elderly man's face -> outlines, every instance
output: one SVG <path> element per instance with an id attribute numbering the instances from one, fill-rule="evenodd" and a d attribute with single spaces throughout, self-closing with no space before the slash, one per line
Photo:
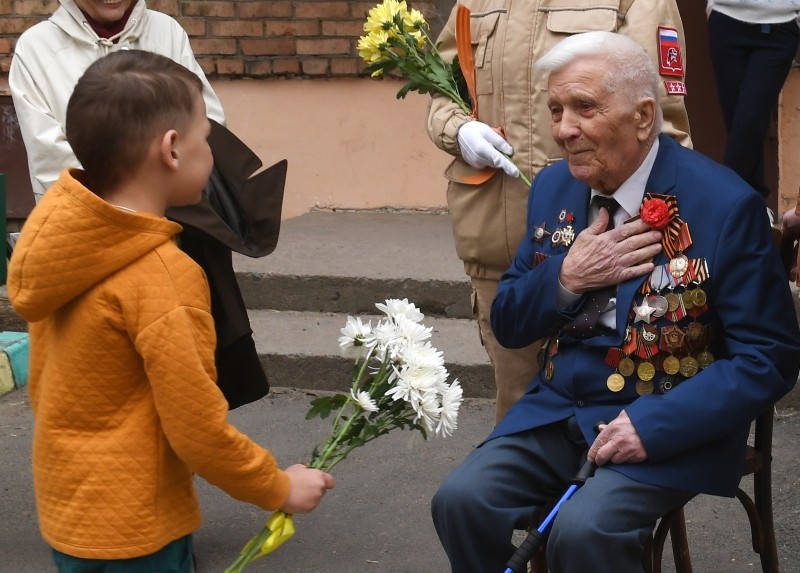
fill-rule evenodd
<path id="1" fill-rule="evenodd" d="M 549 79 L 549 107 L 551 111 L 553 136 L 568 163 L 571 174 L 594 189 L 608 194 L 612 193 L 635 172 L 649 150 L 648 137 L 650 129 L 642 129 L 641 114 L 638 108 L 634 107 L 618 94 L 609 93 L 604 86 L 603 77 L 608 65 L 600 58 L 584 58 L 575 61 L 559 71 L 552 73 Z"/>

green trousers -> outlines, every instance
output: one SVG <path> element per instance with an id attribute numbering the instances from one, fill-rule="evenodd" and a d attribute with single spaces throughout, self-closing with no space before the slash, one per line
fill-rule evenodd
<path id="1" fill-rule="evenodd" d="M 135 558 L 114 560 L 84 559 L 68 555 L 53 549 L 54 560 L 58 568 L 59 573 L 193 573 L 192 536 L 188 535 L 170 543 L 161 549 L 151 554 Z"/>

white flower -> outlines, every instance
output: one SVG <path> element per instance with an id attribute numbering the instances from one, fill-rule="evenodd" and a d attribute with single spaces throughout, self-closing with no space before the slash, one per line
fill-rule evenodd
<path id="1" fill-rule="evenodd" d="M 372 331 L 371 322 L 364 324 L 360 317 L 355 318 L 348 315 L 346 326 L 341 329 L 342 336 L 338 338 L 340 347 L 343 351 L 350 350 L 354 348 L 362 346 L 371 347 L 375 345 L 376 341 Z"/>
<path id="2" fill-rule="evenodd" d="M 432 369 L 444 369 L 444 360 L 443 353 L 431 345 L 427 340 L 426 342 L 412 342 L 404 349 L 402 357 L 404 363 L 410 365 Z"/>
<path id="3" fill-rule="evenodd" d="M 403 339 L 405 346 L 412 344 L 423 342 L 431 337 L 432 328 L 411 320 L 405 315 L 397 315 L 394 322 L 396 333 L 398 337 Z"/>
<path id="4" fill-rule="evenodd" d="M 450 436 L 457 427 L 457 423 L 458 411 L 463 399 L 463 391 L 456 378 L 442 393 L 442 404 L 440 413 L 439 422 L 436 428 L 436 433 L 444 437 Z"/>
<path id="5" fill-rule="evenodd" d="M 361 409 L 367 412 L 374 412 L 378 411 L 378 407 L 375 401 L 371 398 L 369 393 L 365 391 L 360 391 L 356 394 L 352 389 L 351 391 L 351 396 Z"/>
<path id="6" fill-rule="evenodd" d="M 387 315 L 390 319 L 395 320 L 399 316 L 404 316 L 413 322 L 420 322 L 424 319 L 424 314 L 418 310 L 416 306 L 407 299 L 387 299 L 384 304 L 376 303 L 376 307 Z"/>
<path id="7" fill-rule="evenodd" d="M 400 337 L 398 330 L 395 324 L 388 320 L 382 320 L 376 326 L 373 332 L 375 337 L 377 348 L 376 355 L 382 360 L 384 356 L 388 354 L 387 360 L 393 362 L 399 352 L 401 347 L 404 343 L 404 339 Z"/>
<path id="8" fill-rule="evenodd" d="M 409 365 L 394 367 L 393 386 L 385 394 L 395 400 L 401 399 L 407 402 L 419 417 L 422 402 L 427 399 L 427 395 L 435 391 L 439 373 L 432 369 Z"/>

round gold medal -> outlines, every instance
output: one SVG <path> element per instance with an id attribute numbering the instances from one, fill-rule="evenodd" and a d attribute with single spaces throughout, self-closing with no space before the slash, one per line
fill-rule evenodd
<path id="1" fill-rule="evenodd" d="M 652 394 L 654 390 L 654 385 L 652 381 L 639 380 L 636 384 L 636 388 L 637 394 L 641 395 Z"/>
<path id="2" fill-rule="evenodd" d="M 631 376 L 635 371 L 635 365 L 632 359 L 626 356 L 620 360 L 618 367 L 620 373 L 624 376 Z"/>
<path id="3" fill-rule="evenodd" d="M 663 364 L 663 368 L 666 373 L 672 375 L 677 374 L 680 370 L 680 361 L 676 356 L 670 355 L 664 359 Z"/>
<path id="4" fill-rule="evenodd" d="M 652 380 L 655 374 L 655 368 L 652 363 L 646 361 L 642 361 L 637 368 L 637 374 L 640 379 L 646 381 Z"/>
<path id="5" fill-rule="evenodd" d="M 675 312 L 679 308 L 680 304 L 680 297 L 677 293 L 671 292 L 664 296 L 668 304 L 668 312 Z"/>
<path id="6" fill-rule="evenodd" d="M 684 356 L 680 361 L 680 374 L 685 377 L 688 378 L 696 374 L 698 370 L 698 361 L 694 357 L 690 356 Z"/>
<path id="7" fill-rule="evenodd" d="M 618 392 L 622 390 L 625 384 L 625 380 L 623 376 L 618 373 L 614 373 L 608 377 L 607 382 L 607 386 L 610 391 L 614 392 Z"/>
<path id="8" fill-rule="evenodd" d="M 706 350 L 702 350 L 697 356 L 698 368 L 703 369 L 710 365 L 715 359 L 711 352 Z"/>
<path id="9" fill-rule="evenodd" d="M 706 304 L 707 298 L 705 291 L 701 288 L 697 288 L 691 291 L 692 295 L 693 302 L 695 307 L 701 307 Z"/>
<path id="10" fill-rule="evenodd" d="M 692 296 L 690 291 L 685 291 L 680 295 L 683 303 L 684 307 L 687 311 L 694 308 L 694 300 Z"/>

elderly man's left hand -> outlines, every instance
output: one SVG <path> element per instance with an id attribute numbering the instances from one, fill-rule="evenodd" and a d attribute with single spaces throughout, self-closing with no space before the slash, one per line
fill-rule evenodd
<path id="1" fill-rule="evenodd" d="M 600 433 L 592 444 L 587 455 L 588 460 L 598 466 L 602 466 L 608 462 L 617 464 L 630 463 L 637 463 L 647 460 L 647 455 L 644 446 L 636 430 L 625 411 L 623 410 L 616 419 L 601 428 Z"/>

